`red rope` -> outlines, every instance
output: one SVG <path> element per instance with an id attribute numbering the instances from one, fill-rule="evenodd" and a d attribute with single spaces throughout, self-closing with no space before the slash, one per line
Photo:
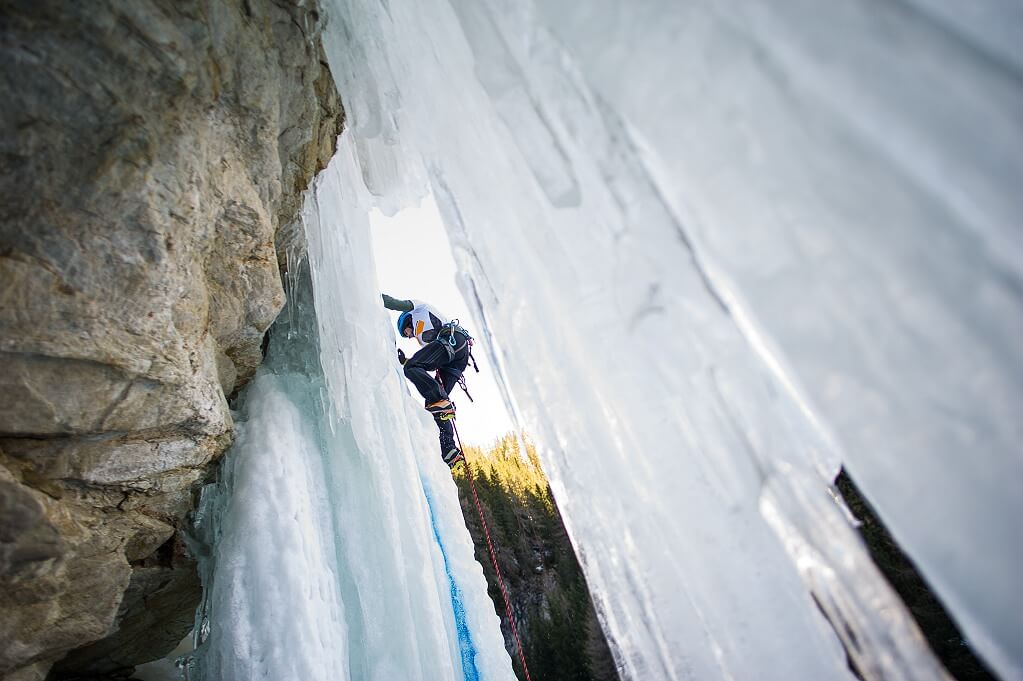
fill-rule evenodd
<path id="1" fill-rule="evenodd" d="M 526 662 L 522 645 L 517 630 L 510 601 L 498 563 L 495 550 L 483 512 L 482 506 L 476 490 L 470 466 L 465 454 L 457 429 L 452 421 L 455 435 L 458 441 L 458 445 L 463 454 L 463 460 L 475 503 L 483 529 L 506 609 L 507 616 L 512 634 L 518 650 L 518 655 L 527 681 L 532 681 Z"/>

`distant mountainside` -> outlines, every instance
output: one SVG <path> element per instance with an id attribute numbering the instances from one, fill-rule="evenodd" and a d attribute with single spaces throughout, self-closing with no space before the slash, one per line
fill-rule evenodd
<path id="1" fill-rule="evenodd" d="M 467 460 L 491 536 L 525 650 L 527 664 L 533 678 L 566 681 L 617 681 L 619 676 L 590 599 L 588 588 L 533 446 L 526 441 L 526 457 L 521 456 L 520 441 L 510 433 L 486 450 L 475 447 L 466 447 Z M 502 620 L 502 630 L 519 678 L 523 678 L 501 595 L 464 464 L 456 467 L 454 472 L 465 519 L 476 546 L 477 559 L 483 566 L 495 607 Z"/>

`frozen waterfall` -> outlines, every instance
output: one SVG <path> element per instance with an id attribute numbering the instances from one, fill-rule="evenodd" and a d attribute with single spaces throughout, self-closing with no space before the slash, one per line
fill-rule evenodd
<path id="1" fill-rule="evenodd" d="M 392 212 L 430 191 L 443 212 L 467 298 L 476 302 L 476 325 L 497 340 L 491 347 L 513 407 L 541 445 L 542 458 L 624 672 L 635 679 L 852 679 L 839 638 L 868 679 L 933 679 L 944 675 L 826 489 L 841 462 L 847 467 L 981 654 L 1005 679 L 1023 679 L 1023 591 L 1020 587 L 1023 456 L 1023 271 L 1023 97 L 1018 42 L 1022 13 L 1013 2 L 941 3 L 924 0 L 755 3 L 485 0 L 329 0 L 326 50 L 349 117 L 343 153 L 354 155 L 361 173 L 343 191 L 369 191 L 376 206 Z M 334 385 L 356 428 L 376 428 L 379 409 L 350 386 Z M 363 298 L 331 311 L 355 337 L 379 335 L 376 314 L 363 318 Z M 359 353 L 326 353 L 334 362 L 360 363 Z"/>
<path id="2" fill-rule="evenodd" d="M 373 681 L 418 680 L 511 681 L 515 678 L 481 568 L 475 560 L 451 476 L 437 453 L 435 426 L 409 393 L 394 357 L 391 325 L 380 303 L 370 243 L 367 201 L 349 189 L 359 181 L 347 138 L 341 151 L 308 194 L 303 215 L 309 254 L 289 252 L 289 302 L 276 327 L 265 362 L 241 401 L 238 439 L 225 460 L 218 483 L 204 489 L 196 524 L 205 596 L 197 624 L 198 651 L 191 661 L 189 679 L 215 681 Z"/>

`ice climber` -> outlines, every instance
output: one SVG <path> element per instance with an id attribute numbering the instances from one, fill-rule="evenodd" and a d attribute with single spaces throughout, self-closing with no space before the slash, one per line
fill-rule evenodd
<path id="1" fill-rule="evenodd" d="M 382 293 L 384 306 L 388 309 L 400 312 L 397 325 L 400 336 L 416 339 L 422 347 L 408 359 L 400 348 L 397 352 L 399 361 L 404 366 L 404 373 L 424 398 L 426 410 L 432 414 L 438 427 L 442 458 L 448 466 L 454 466 L 463 456 L 455 441 L 454 426 L 455 406 L 450 397 L 450 391 L 459 383 L 471 357 L 472 338 L 467 331 L 458 324 L 458 320 L 449 321 L 429 305 L 418 301 L 397 299 Z"/>

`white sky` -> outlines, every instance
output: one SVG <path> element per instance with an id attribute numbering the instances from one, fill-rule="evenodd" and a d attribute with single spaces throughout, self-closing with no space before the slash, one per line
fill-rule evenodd
<path id="1" fill-rule="evenodd" d="M 458 318 L 475 338 L 474 356 L 480 367 L 480 373 L 475 373 L 470 362 L 465 372 L 468 388 L 475 402 L 470 402 L 457 386 L 451 395 L 457 406 L 457 425 L 464 444 L 487 445 L 500 436 L 512 430 L 512 424 L 493 377 L 476 323 L 455 282 L 456 271 L 449 243 L 432 195 L 424 199 L 420 205 L 407 208 L 390 218 L 375 209 L 369 214 L 376 266 L 381 292 L 402 299 L 414 298 L 432 305 L 449 318 Z M 408 356 L 419 348 L 415 340 L 401 338 L 398 342 Z M 398 313 L 391 312 L 392 322 L 396 324 Z M 414 387 L 409 383 L 412 394 L 419 395 Z"/>

